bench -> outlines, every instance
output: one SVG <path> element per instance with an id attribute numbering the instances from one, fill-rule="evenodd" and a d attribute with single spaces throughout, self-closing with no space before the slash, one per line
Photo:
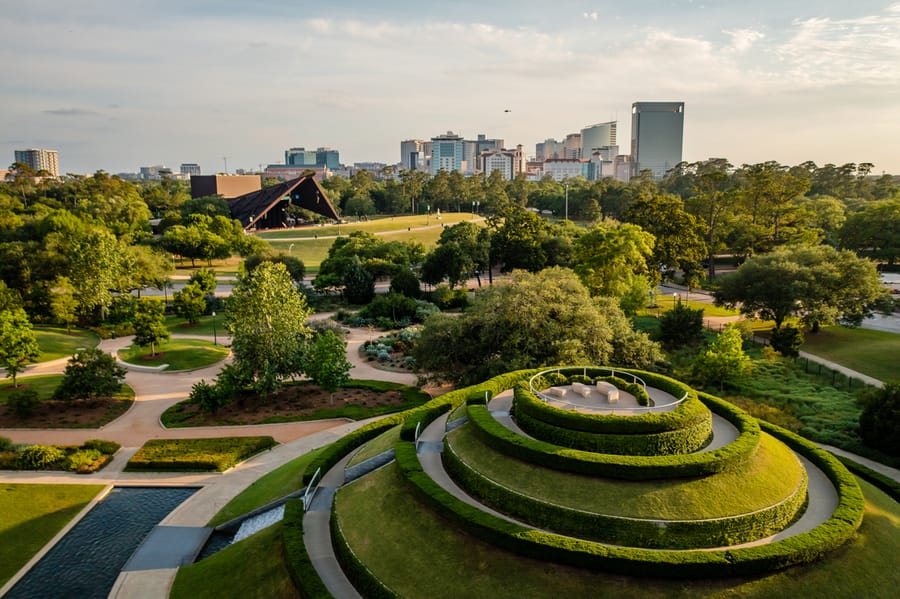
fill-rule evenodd
<path id="1" fill-rule="evenodd" d="M 596 388 L 598 392 L 606 397 L 609 403 L 616 403 L 619 398 L 619 391 L 613 384 L 603 381 L 598 381 L 596 384 Z"/>
<path id="2" fill-rule="evenodd" d="M 561 398 L 565 397 L 566 389 L 558 387 L 552 387 L 546 390 L 548 394 L 557 396 Z"/>
<path id="3" fill-rule="evenodd" d="M 576 382 L 571 385 L 573 391 L 581 395 L 582 397 L 587 398 L 591 392 L 591 388 L 588 386 L 578 382 Z"/>

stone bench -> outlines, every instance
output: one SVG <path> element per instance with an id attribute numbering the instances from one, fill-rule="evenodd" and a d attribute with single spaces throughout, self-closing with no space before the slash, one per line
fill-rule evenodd
<path id="1" fill-rule="evenodd" d="M 598 392 L 606 397 L 609 403 L 616 403 L 619 398 L 619 390 L 611 383 L 603 381 L 598 381 L 596 384 L 596 388 Z"/>
<path id="2" fill-rule="evenodd" d="M 547 389 L 546 393 L 550 395 L 554 395 L 563 398 L 566 392 L 566 389 L 558 387 L 552 387 Z"/>
<path id="3" fill-rule="evenodd" d="M 574 392 L 579 394 L 585 398 L 589 396 L 591 392 L 591 388 L 588 386 L 578 382 L 574 382 L 576 383 L 572 383 L 571 387 Z"/>

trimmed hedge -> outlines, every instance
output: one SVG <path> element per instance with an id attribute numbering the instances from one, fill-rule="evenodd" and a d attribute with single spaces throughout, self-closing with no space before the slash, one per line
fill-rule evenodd
<path id="1" fill-rule="evenodd" d="M 418 410 L 415 416 L 407 418 L 401 427 L 400 432 L 400 438 L 409 441 L 415 441 L 415 436 L 416 428 L 421 424 L 420 432 L 422 430 L 443 414 L 451 409 L 451 405 L 447 403 L 432 406 L 422 410 Z"/>
<path id="2" fill-rule="evenodd" d="M 894 500 L 900 502 L 900 482 L 866 466 L 844 456 L 836 455 L 835 457 L 854 474 L 870 483 L 884 492 Z"/>
<path id="3" fill-rule="evenodd" d="M 302 501 L 295 499 L 286 502 L 284 516 L 282 522 L 282 540 L 285 556 L 285 562 L 293 583 L 304 599 L 332 599 L 331 595 L 312 563 L 303 539 L 303 522 L 304 514 Z"/>
<path id="4" fill-rule="evenodd" d="M 651 386 L 666 392 L 679 399 L 687 393 L 688 397 L 674 410 L 667 412 L 652 412 L 636 415 L 590 414 L 557 408 L 540 400 L 524 384 L 525 394 L 517 394 L 515 400 L 515 411 L 517 415 L 524 411 L 533 418 L 564 429 L 594 433 L 625 434 L 637 434 L 660 433 L 688 428 L 709 419 L 709 410 L 697 398 L 696 392 L 687 385 L 665 376 L 638 370 L 617 369 L 617 371 L 628 372 L 640 377 Z M 599 377 L 593 380 L 605 380 L 611 377 Z M 574 375 L 569 378 L 583 378 L 582 375 Z"/>
<path id="5" fill-rule="evenodd" d="M 517 492 L 491 480 L 473 469 L 456 454 L 451 444 L 446 444 L 442 457 L 445 468 L 460 487 L 486 505 L 536 527 L 575 537 L 630 547 L 688 549 L 734 545 L 764 538 L 781 531 L 795 520 L 806 504 L 808 479 L 805 475 L 793 493 L 778 504 L 746 514 L 699 520 L 658 520 L 608 515 L 561 506 Z"/>
<path id="6" fill-rule="evenodd" d="M 487 392 L 492 396 L 513 387 L 517 382 L 528 379 L 540 369 L 529 369 L 502 374 L 477 385 L 449 392 L 415 408 L 389 416 L 378 421 L 368 424 L 345 436 L 332 444 L 310 463 L 303 477 L 303 485 L 309 484 L 317 469 L 321 468 L 323 473 L 328 471 L 347 454 L 368 441 L 376 437 L 389 428 L 410 421 L 416 422 L 432 415 L 439 406 L 449 406 L 445 409 L 454 409 L 463 403 L 468 397 Z M 412 432 L 404 433 L 408 436 L 414 434 L 415 424 L 412 424 Z"/>
<path id="7" fill-rule="evenodd" d="M 699 398 L 714 412 L 731 422 L 739 430 L 739 436 L 734 442 L 713 451 L 675 456 L 627 456 L 595 453 L 572 449 L 519 435 L 505 427 L 494 419 L 485 407 L 472 405 L 467 408 L 469 418 L 481 440 L 495 450 L 520 460 L 563 471 L 602 477 L 632 480 L 643 480 L 657 478 L 678 478 L 707 475 L 741 467 L 754 457 L 759 443 L 760 428 L 755 418 L 729 403 L 702 393 Z"/>
<path id="8" fill-rule="evenodd" d="M 256 454 L 278 444 L 270 435 L 257 437 L 236 437 L 185 439 L 154 439 L 147 441 L 129 461 L 126 467 L 126 471 L 223 471 Z"/>
<path id="9" fill-rule="evenodd" d="M 330 522 L 332 543 L 337 560 L 347 577 L 360 594 L 368 599 L 398 599 L 398 595 L 385 586 L 361 561 L 352 550 L 347 542 L 336 516 L 336 509 L 332 508 Z"/>
<path id="10" fill-rule="evenodd" d="M 401 441 L 395 447 L 396 460 L 406 480 L 417 497 L 467 532 L 495 545 L 524 556 L 574 566 L 628 575 L 673 578 L 693 578 L 754 575 L 814 561 L 851 539 L 861 523 L 864 509 L 864 500 L 855 479 L 837 460 L 808 441 L 772 425 L 766 425 L 766 431 L 793 447 L 799 448 L 803 454 L 826 473 L 835 485 L 839 498 L 839 504 L 831 518 L 813 530 L 764 545 L 733 549 L 682 551 L 619 547 L 567 537 L 529 528 L 485 512 L 458 499 L 442 488 L 423 471 L 413 444 Z"/>
<path id="11" fill-rule="evenodd" d="M 711 413 L 695 396 L 685 402 L 693 401 L 687 409 L 694 413 L 690 419 L 682 419 L 683 427 L 661 432 L 619 434 L 608 432 L 589 432 L 583 429 L 592 428 L 591 423 L 601 423 L 596 428 L 618 428 L 615 422 L 601 422 L 595 419 L 600 415 L 586 414 L 562 410 L 542 402 L 529 391 L 525 385 L 521 383 L 515 387 L 516 422 L 523 431 L 538 439 L 569 448 L 598 453 L 622 455 L 647 456 L 677 455 L 693 453 L 708 445 L 713 435 Z M 610 417 L 620 420 L 641 419 L 643 415 Z M 574 430 L 550 421 L 570 423 L 582 427 Z"/>

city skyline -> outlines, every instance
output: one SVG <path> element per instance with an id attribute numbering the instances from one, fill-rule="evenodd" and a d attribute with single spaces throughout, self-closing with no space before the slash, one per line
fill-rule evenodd
<path id="1" fill-rule="evenodd" d="M 900 2 L 771 1 L 738 6 L 695 0 L 631 3 L 564 1 L 549 9 L 544 2 L 420 4 L 347 2 L 337 6 L 276 1 L 249 4 L 230 1 L 115 3 L 104 0 L 75 5 L 52 0 L 43 3 L 9 6 L 0 17 L 0 54 L 7 66 L 0 98 L 0 150 L 11 161 L 14 150 L 34 147 L 58 149 L 61 172 L 135 172 L 140 165 L 198 163 L 204 173 L 239 169 L 279 162 L 285 148 L 327 146 L 339 150 L 344 164 L 366 161 L 398 162 L 401 139 L 428 139 L 449 130 L 471 140 L 480 132 L 533 155 L 535 143 L 576 132 L 596 122 L 618 121 L 620 146 L 630 137 L 630 107 L 633 102 L 684 101 L 689 107 L 684 126 L 684 160 L 724 157 L 736 165 L 775 159 L 783 164 L 873 162 L 876 172 L 900 173 L 900 70 Z"/>

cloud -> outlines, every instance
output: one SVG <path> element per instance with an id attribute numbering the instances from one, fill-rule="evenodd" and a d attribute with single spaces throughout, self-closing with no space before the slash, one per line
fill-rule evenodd
<path id="1" fill-rule="evenodd" d="M 54 116 L 71 117 L 98 116 L 102 116 L 101 113 L 91 110 L 72 108 L 61 108 L 59 109 L 53 109 L 43 110 L 42 113 Z"/>
<path id="2" fill-rule="evenodd" d="M 597 11 L 593 11 L 589 12 L 584 12 L 583 14 L 583 18 L 594 21 L 598 21 L 599 15 Z"/>
<path id="3" fill-rule="evenodd" d="M 746 52 L 756 42 L 766 36 L 761 32 L 750 29 L 736 29 L 734 30 L 724 30 L 723 32 L 731 37 L 731 49 L 739 53 Z"/>

